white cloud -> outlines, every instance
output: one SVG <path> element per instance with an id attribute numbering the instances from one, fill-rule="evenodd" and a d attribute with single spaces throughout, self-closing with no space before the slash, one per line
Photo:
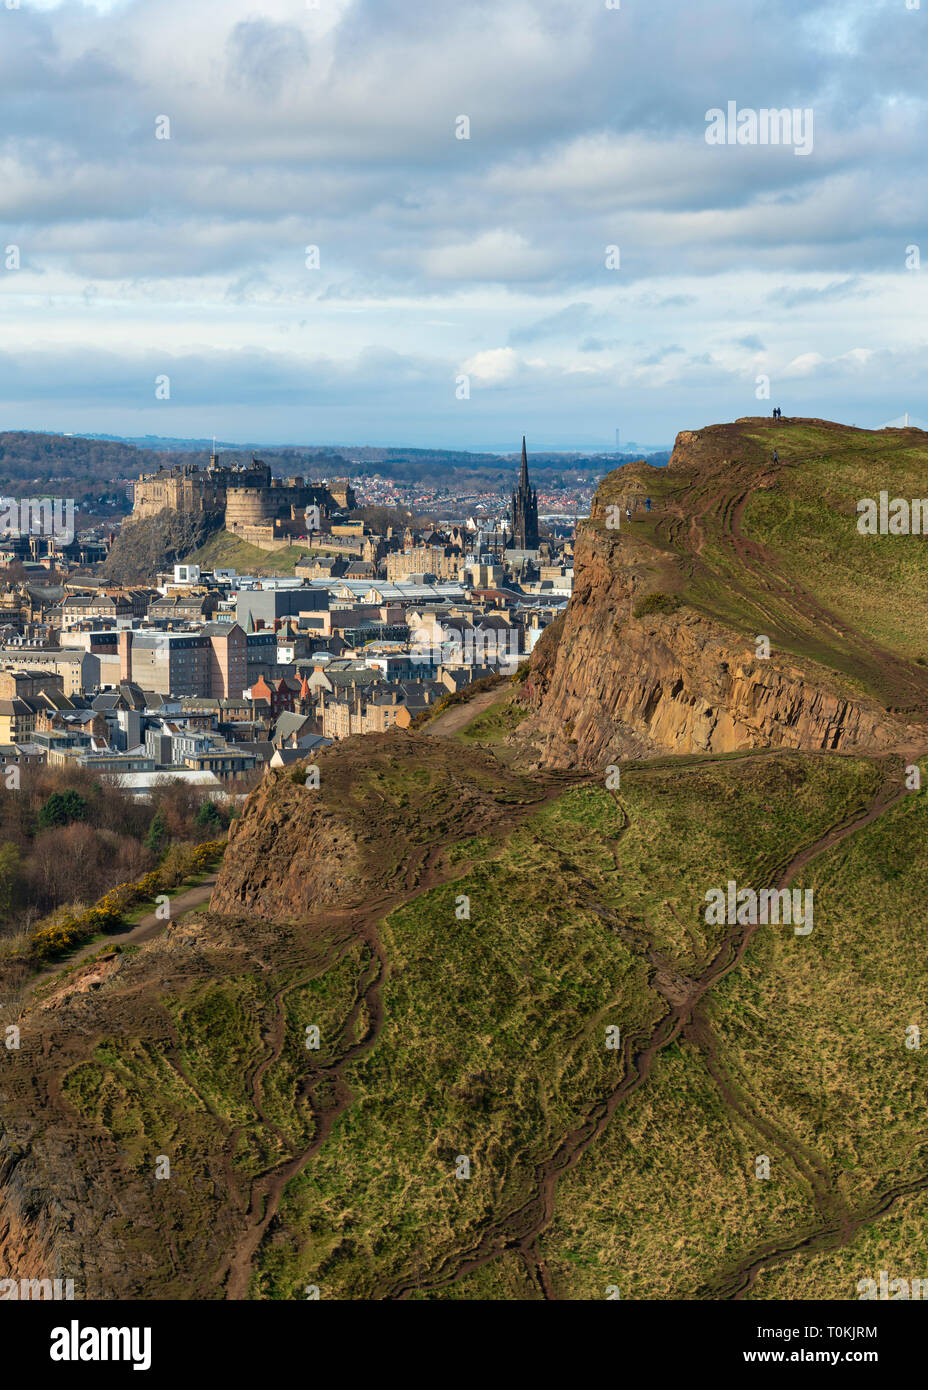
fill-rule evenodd
<path id="1" fill-rule="evenodd" d="M 926 29 L 910 14 L 887 26 L 884 6 L 836 10 L 830 0 L 764 0 L 763 22 L 778 41 L 758 41 L 759 0 L 714 0 L 710 22 L 698 8 L 660 5 L 564 7 L 562 0 L 477 0 L 466 6 L 411 6 L 407 0 L 326 0 L 313 10 L 301 0 L 26 1 L 5 15 L 0 63 L 6 117 L 0 143 L 4 243 L 21 247 L 22 271 L 0 273 L 5 335 L 34 364 L 40 349 L 87 351 L 101 372 L 98 429 L 109 429 L 128 387 L 115 364 L 138 353 L 226 363 L 226 408 L 250 419 L 249 438 L 279 429 L 279 405 L 270 375 L 277 361 L 342 363 L 336 393 L 358 387 L 356 429 L 373 440 L 389 410 L 445 425 L 459 444 L 499 429 L 487 410 L 536 411 L 562 428 L 666 438 L 701 419 L 751 413 L 756 370 L 813 397 L 816 415 L 870 409 L 876 422 L 900 413 L 922 345 L 927 272 L 906 273 L 903 256 L 928 223 L 923 150 Z M 733 96 L 742 105 L 814 105 L 816 150 L 805 160 L 778 149 L 706 147 L 704 112 Z M 221 434 L 222 374 L 190 370 L 184 411 L 202 407 Z M 42 398 L 16 373 L 0 386 L 7 421 Z M 457 411 L 444 400 L 460 362 L 488 389 Z M 47 370 L 42 388 L 49 410 L 75 411 L 77 399 Z M 264 362 L 244 395 L 224 352 Z M 172 140 L 155 140 L 156 115 L 171 116 Z M 606 245 L 621 246 L 621 270 L 605 269 Z M 454 139 L 455 117 L 470 116 L 471 139 Z M 305 245 L 320 246 L 320 270 L 305 267 Z M 326 409 L 314 400 L 305 427 Z M 545 358 L 517 354 L 542 344 Z M 283 364 L 288 403 L 296 391 Z M 376 384 L 390 381 L 390 405 Z"/>
<path id="2" fill-rule="evenodd" d="M 504 381 L 512 377 L 519 368 L 520 360 L 512 348 L 498 348 L 484 351 L 476 354 L 463 363 L 463 371 L 477 380 L 490 383 Z"/>

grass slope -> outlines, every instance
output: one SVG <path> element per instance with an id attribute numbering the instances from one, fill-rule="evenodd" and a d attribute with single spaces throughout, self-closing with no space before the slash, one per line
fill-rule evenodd
<path id="1" fill-rule="evenodd" d="M 292 575 L 296 564 L 300 558 L 313 553 L 308 544 L 299 544 L 275 551 L 266 551 L 245 541 L 228 531 L 220 531 L 187 557 L 187 561 L 205 568 L 232 568 L 239 572 L 260 575 Z"/>
<path id="2" fill-rule="evenodd" d="M 629 525 L 622 516 L 622 536 L 637 548 L 651 589 L 668 594 L 752 639 L 760 634 L 770 637 L 774 648 L 830 668 L 842 689 L 864 691 L 889 708 L 925 712 L 928 707 L 928 639 L 922 601 L 928 580 L 928 540 L 921 536 L 862 536 L 857 529 L 857 501 L 885 492 L 911 501 L 927 492 L 928 436 L 917 430 L 865 431 L 821 421 L 746 420 L 705 429 L 677 450 L 672 469 L 646 469 L 646 486 L 654 504 L 651 513 L 637 512 Z M 619 469 L 602 481 L 600 499 L 604 505 L 624 494 L 631 473 Z"/>
<path id="3" fill-rule="evenodd" d="M 849 830 L 887 787 L 886 762 L 784 753 L 711 759 L 668 759 L 624 769 L 618 793 L 592 780 L 532 780 L 472 747 L 462 768 L 458 741 L 382 738 L 360 754 L 353 743 L 327 753 L 322 794 L 361 841 L 354 909 L 322 909 L 306 918 L 208 915 L 137 956 L 89 1002 L 57 1014 L 55 1050 L 42 1058 L 43 1022 L 23 1027 L 23 1048 L 6 1062 L 7 1112 L 20 1135 L 36 1106 L 35 1161 L 67 1149 L 75 1194 L 106 1188 L 101 1233 L 74 1255 L 88 1294 L 302 1300 L 311 1284 L 326 1298 L 601 1299 L 615 1286 L 624 1298 L 727 1297 L 747 1283 L 752 1296 L 839 1296 L 863 1258 L 912 1265 L 928 1128 L 921 1052 L 904 1048 L 905 1027 L 922 1023 L 928 976 L 921 947 L 925 871 L 918 857 L 928 824 L 924 794 L 911 793 L 860 829 Z M 759 928 L 739 962 L 727 944 L 732 929 L 705 923 L 705 892 L 729 880 L 763 888 L 790 872 L 816 892 L 815 931 L 803 939 L 782 927 Z M 256 815 L 299 839 L 300 790 L 282 776 Z M 688 1025 L 660 1047 L 674 1004 L 708 978 Z M 832 840 L 835 827 L 843 838 L 791 871 L 795 856 Z M 159 1154 L 171 1158 L 170 1182 L 151 1180 Z M 733 967 L 712 984 L 705 972 L 720 959 Z M 771 1158 L 770 1180 L 755 1177 L 757 1155 Z M 607 1048 L 607 1028 L 620 1029 L 622 1049 Z"/>

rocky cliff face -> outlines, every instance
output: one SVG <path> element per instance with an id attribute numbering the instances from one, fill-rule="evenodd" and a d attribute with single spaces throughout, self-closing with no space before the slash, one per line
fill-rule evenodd
<path id="1" fill-rule="evenodd" d="M 358 842 L 321 799 L 285 772 L 266 777 L 249 799 L 244 817 L 233 824 L 223 865 L 211 901 L 212 910 L 231 914 L 245 909 L 270 918 L 306 912 L 344 896 L 358 870 Z"/>
<path id="2" fill-rule="evenodd" d="M 249 797 L 241 819 L 234 824 L 210 905 L 213 913 L 246 914 L 272 921 L 303 919 L 321 909 L 346 910 L 370 903 L 373 884 L 385 890 L 396 881 L 405 882 L 409 864 L 420 862 L 456 828 L 469 824 L 475 833 L 497 824 L 506 806 L 537 794 L 534 782 L 500 767 L 495 760 L 472 754 L 464 768 L 457 744 L 403 731 L 344 739 L 318 756 L 319 787 L 316 791 L 305 787 L 305 766 L 269 774 Z"/>
<path id="3" fill-rule="evenodd" d="M 575 589 L 560 631 L 536 649 L 526 691 L 533 713 L 519 728 L 518 739 L 528 745 L 534 758 L 552 767 L 600 767 L 612 757 L 643 757 L 661 754 L 718 753 L 765 747 L 853 750 L 885 746 L 903 740 L 905 730 L 876 703 L 844 693 L 830 673 L 811 662 L 794 662 L 788 657 L 757 659 L 750 641 L 684 605 L 675 611 L 634 617 L 637 605 L 653 586 L 640 546 L 603 527 L 601 501 L 579 536 L 575 562 Z"/>

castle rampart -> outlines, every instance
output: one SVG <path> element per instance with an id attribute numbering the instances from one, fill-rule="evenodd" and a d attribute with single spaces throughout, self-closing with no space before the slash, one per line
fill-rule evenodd
<path id="1" fill-rule="evenodd" d="M 348 479 L 338 479 L 330 483 L 308 483 L 300 476 L 284 479 L 272 478 L 270 467 L 256 458 L 249 467 L 221 467 L 214 455 L 208 468 L 202 471 L 189 464 L 177 465 L 140 478 L 135 486 L 133 516 L 150 518 L 165 509 L 181 512 L 204 513 L 224 521 L 226 529 L 239 532 L 246 526 L 269 525 L 276 521 L 294 520 L 309 506 L 318 506 L 324 516 L 338 510 L 353 510 L 355 498 Z"/>

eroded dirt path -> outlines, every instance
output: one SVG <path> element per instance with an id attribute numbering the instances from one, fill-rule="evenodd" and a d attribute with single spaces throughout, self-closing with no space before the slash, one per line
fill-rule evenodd
<path id="1" fill-rule="evenodd" d="M 218 876 L 217 870 L 212 872 L 198 885 L 180 893 L 167 894 L 170 900 L 170 918 L 166 919 L 157 915 L 155 911 L 146 914 L 132 927 L 126 931 L 112 933 L 95 939 L 49 969 L 34 977 L 29 983 L 23 995 L 24 1001 L 40 986 L 99 952 L 118 945 L 141 944 L 152 939 L 164 931 L 171 921 L 175 922 L 188 912 L 204 904 L 209 900 Z"/>
<path id="2" fill-rule="evenodd" d="M 247 1299 L 258 1250 L 277 1212 L 287 1183 L 304 1169 L 327 1140 L 336 1121 L 353 1101 L 353 1094 L 344 1077 L 345 1070 L 375 1046 L 384 1023 L 382 988 L 390 967 L 379 933 L 379 924 L 397 908 L 409 902 L 411 894 L 420 895 L 461 876 L 467 867 L 465 860 L 448 866 L 441 864 L 446 845 L 417 846 L 399 865 L 392 885 L 360 906 L 319 910 L 318 919 L 329 930 L 336 928 L 339 935 L 322 962 L 316 962 L 310 971 L 282 987 L 274 994 L 275 1021 L 269 1040 L 270 1051 L 256 1067 L 249 1084 L 256 1113 L 288 1150 L 286 1158 L 251 1180 L 244 1229 L 214 1275 L 214 1284 L 224 1285 L 227 1300 Z M 312 1141 L 296 1150 L 265 1115 L 261 1086 L 268 1070 L 280 1059 L 286 1039 L 283 1002 L 287 994 L 313 980 L 330 968 L 349 944 L 362 939 L 371 950 L 374 965 L 342 1027 L 343 1036 L 349 1036 L 363 1008 L 367 1011 L 368 1025 L 363 1037 L 345 1048 L 332 1064 L 311 1069 L 305 1089 L 318 1120 Z M 551 773 L 533 798 L 499 808 L 498 827 L 508 831 L 570 788 L 598 780 L 565 773 Z M 227 1166 L 238 1134 L 234 1131 L 227 1146 Z M 323 1104 L 317 1099 L 323 1087 L 332 1091 Z M 467 828 L 459 827 L 462 838 Z"/>
<path id="3" fill-rule="evenodd" d="M 470 699 L 456 704 L 441 714 L 431 723 L 423 727 L 422 732 L 428 736 L 450 738 L 459 732 L 500 698 L 503 692 L 501 688 L 495 688 L 477 694 Z"/>
<path id="4" fill-rule="evenodd" d="M 275 1022 L 268 1038 L 269 1052 L 256 1067 L 250 1082 L 255 1111 L 288 1148 L 285 1158 L 251 1180 L 244 1229 L 217 1275 L 228 1299 L 246 1299 L 258 1252 L 278 1210 L 287 1184 L 311 1162 L 354 1097 L 343 1073 L 375 1045 L 385 1020 L 382 993 L 389 966 L 378 932 L 378 923 L 411 897 L 460 876 L 463 864 L 443 865 L 444 845 L 418 846 L 397 866 L 393 883 L 363 906 L 321 912 L 321 918 L 339 930 L 327 961 L 280 988 L 274 996 Z M 507 1252 L 518 1253 L 541 1298 L 556 1298 L 550 1276 L 537 1251 L 537 1240 L 553 1220 L 558 1182 L 601 1136 L 618 1108 L 649 1079 L 657 1053 L 679 1038 L 699 1049 L 727 1107 L 784 1153 L 812 1190 L 819 1223 L 786 1234 L 751 1252 L 694 1297 L 738 1297 L 751 1287 L 761 1269 L 803 1250 L 842 1244 L 891 1207 L 895 1200 L 928 1184 L 928 1177 L 876 1193 L 861 1209 L 849 1211 L 836 1190 L 834 1179 L 819 1156 L 758 1115 L 756 1108 L 728 1075 L 699 1002 L 743 959 L 758 926 L 735 925 L 727 933 L 707 966 L 695 980 L 680 975 L 656 957 L 648 942 L 638 941 L 654 971 L 653 982 L 671 1005 L 647 1038 L 626 1037 L 623 1075 L 612 1092 L 599 1100 L 535 1170 L 531 1193 L 519 1207 L 506 1213 L 475 1237 L 472 1247 L 448 1252 L 430 1271 L 402 1276 L 384 1290 L 383 1298 L 399 1299 L 452 1284 Z M 342 1030 L 348 1038 L 363 1007 L 369 1020 L 363 1037 L 343 1049 L 333 1064 L 313 1070 L 305 1085 L 318 1121 L 310 1142 L 295 1151 L 266 1116 L 262 1096 L 263 1078 L 281 1055 L 285 1038 L 285 995 L 327 969 L 349 941 L 361 938 L 370 946 L 373 963 Z M 771 876 L 775 889 L 787 889 L 803 869 L 820 855 L 880 817 L 905 796 L 902 758 L 886 753 L 880 786 L 866 807 L 846 816 L 810 843 L 794 851 Z M 601 779 L 554 774 L 536 799 L 503 810 L 501 820 L 510 829 L 549 801 L 586 782 L 601 786 Z M 769 749 L 728 758 L 688 758 L 672 765 L 682 771 L 712 763 L 773 756 Z M 616 847 L 629 826 L 628 814 L 617 793 L 613 793 L 619 817 L 614 840 Z M 328 1088 L 325 1103 L 317 1101 L 320 1086 Z"/>
<path id="5" fill-rule="evenodd" d="M 714 985 L 738 965 L 759 927 L 755 925 L 734 925 L 723 940 L 714 957 L 685 996 L 676 1000 L 646 1040 L 625 1039 L 625 1074 L 612 1092 L 593 1107 L 580 1125 L 567 1134 L 553 1154 L 535 1169 L 535 1192 L 518 1208 L 506 1214 L 483 1234 L 470 1251 L 450 1253 L 427 1278 L 399 1280 L 387 1297 L 405 1298 L 418 1289 L 432 1290 L 454 1283 L 510 1250 L 520 1253 L 546 1299 L 552 1297 L 549 1280 L 540 1278 L 536 1241 L 553 1219 L 558 1179 L 575 1166 L 608 1125 L 617 1108 L 647 1081 L 657 1054 L 694 1025 L 700 1000 Z M 790 887 L 796 875 L 814 859 L 880 817 L 906 795 L 899 758 L 885 757 L 882 783 L 867 808 L 835 824 L 813 842 L 797 850 L 781 868 L 771 886 L 779 890 Z M 816 1178 L 827 1216 L 827 1231 L 835 1231 L 842 1242 L 869 1219 L 865 1215 L 849 1216 L 838 1201 L 829 1209 L 825 1197 L 827 1186 L 821 1167 L 796 1151 L 794 1155 Z M 761 1267 L 766 1257 L 754 1254 L 729 1279 L 734 1288 L 750 1278 L 753 1265 Z M 818 1232 L 805 1232 L 796 1248 L 804 1248 L 809 1239 L 825 1236 L 825 1226 Z M 619 803 L 623 819 L 618 832 L 626 830 L 626 813 Z M 881 1207 L 881 1199 L 874 1199 L 874 1208 Z"/>
<path id="6" fill-rule="evenodd" d="M 757 492 L 773 486 L 780 474 L 803 465 L 804 460 L 782 459 L 758 474 L 756 466 L 729 462 L 725 472 L 701 476 L 675 493 L 657 524 L 657 531 L 677 553 L 686 573 L 698 581 L 701 576 L 737 595 L 745 616 L 752 615 L 802 650 L 810 643 L 821 648 L 838 672 L 858 674 L 873 693 L 884 692 L 887 711 L 912 717 L 920 724 L 928 721 L 928 673 L 911 661 L 885 648 L 828 609 L 803 584 L 800 576 L 786 571 L 775 553 L 765 543 L 744 534 L 743 523 L 748 504 Z M 714 543 L 723 566 L 721 570 L 705 554 L 708 544 Z M 744 574 L 749 575 L 754 587 L 744 584 Z M 733 563 L 725 567 L 726 555 Z"/>

